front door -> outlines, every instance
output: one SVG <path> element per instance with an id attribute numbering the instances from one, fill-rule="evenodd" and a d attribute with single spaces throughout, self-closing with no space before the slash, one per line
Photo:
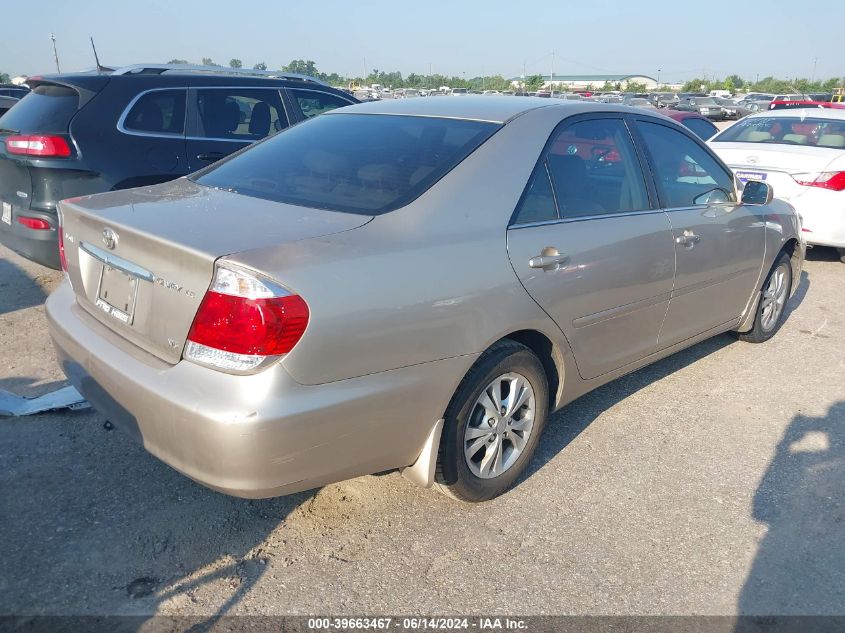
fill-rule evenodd
<path id="1" fill-rule="evenodd" d="M 642 168 L 623 118 L 601 117 L 566 122 L 554 134 L 534 172 L 508 231 L 508 251 L 513 267 L 527 291 L 561 328 L 572 348 L 580 375 L 588 380 L 638 360 L 655 351 L 660 328 L 668 306 L 674 276 L 674 252 L 670 226 L 665 212 L 652 208 Z"/>
<path id="2" fill-rule="evenodd" d="M 740 317 L 759 282 L 765 245 L 765 226 L 759 217 L 737 202 L 733 176 L 701 145 L 688 134 L 668 125 L 640 119 L 636 124 L 650 160 L 660 196 L 672 226 L 676 260 L 675 284 L 669 308 L 660 336 L 659 347 L 664 348 L 735 320 Z"/>

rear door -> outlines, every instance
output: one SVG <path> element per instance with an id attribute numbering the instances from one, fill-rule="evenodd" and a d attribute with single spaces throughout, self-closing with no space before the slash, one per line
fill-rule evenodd
<path id="1" fill-rule="evenodd" d="M 531 178 L 512 220 L 507 239 L 510 262 L 527 291 L 561 328 L 571 344 L 580 375 L 588 380 L 643 358 L 656 349 L 660 327 L 667 310 L 673 282 L 674 252 L 670 227 L 666 214 L 656 208 L 656 199 L 643 174 L 642 167 L 623 116 L 594 115 L 567 120 L 555 131 Z"/>
<path id="2" fill-rule="evenodd" d="M 289 119 L 279 90 L 274 88 L 238 87 L 204 87 L 191 89 L 189 93 L 190 104 L 188 125 L 187 154 L 190 171 L 196 171 L 248 145 L 288 127 Z"/>
<path id="3" fill-rule="evenodd" d="M 131 101 L 118 120 L 117 129 L 121 133 L 120 148 L 121 155 L 134 157 L 131 169 L 124 169 L 124 177 L 113 185 L 116 190 L 165 182 L 186 174 L 189 170 L 186 157 L 185 138 L 186 106 L 187 90 L 182 88 L 144 90 Z M 98 152 L 101 160 L 107 161 L 113 149 L 101 145 L 91 150 Z"/>
<path id="4" fill-rule="evenodd" d="M 732 174 L 718 161 L 702 143 L 686 132 L 653 119 L 637 118 L 636 127 L 651 165 L 661 202 L 671 222 L 676 260 L 675 283 L 665 322 L 660 335 L 660 349 L 733 321 L 741 315 L 758 283 L 764 254 L 765 223 L 747 207 L 738 203 Z"/>

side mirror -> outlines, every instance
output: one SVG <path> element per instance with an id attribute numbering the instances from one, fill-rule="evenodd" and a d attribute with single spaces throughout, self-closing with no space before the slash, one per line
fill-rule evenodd
<path id="1" fill-rule="evenodd" d="M 771 203 L 773 196 L 773 190 L 771 186 L 765 182 L 750 180 L 745 183 L 741 199 L 742 204 L 759 206 Z"/>

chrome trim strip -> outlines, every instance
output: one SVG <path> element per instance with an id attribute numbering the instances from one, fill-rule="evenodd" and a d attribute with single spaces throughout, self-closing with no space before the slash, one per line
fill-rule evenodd
<path id="1" fill-rule="evenodd" d="M 648 215 L 663 213 L 664 209 L 648 209 L 650 210 L 631 211 L 616 213 L 608 213 L 593 215 L 589 215 L 567 218 L 534 222 L 522 224 L 510 225 L 507 230 L 514 230 L 544 226 L 577 222 L 600 219 L 608 219 L 620 217 L 624 217 Z"/>
<path id="2" fill-rule="evenodd" d="M 154 88 L 143 91 L 134 97 L 122 112 L 117 124 L 118 131 L 128 135 L 144 137 L 179 139 L 199 141 L 218 141 L 244 143 L 248 144 L 263 140 L 266 136 L 261 139 L 238 139 L 211 137 L 187 136 L 186 134 L 189 105 L 187 98 L 190 90 L 268 90 L 278 93 L 288 125 L 281 130 L 287 129 L 293 125 L 285 100 L 281 92 L 284 88 L 277 88 L 266 86 L 174 86 L 172 87 Z M 186 96 L 185 119 L 183 123 L 183 134 L 178 134 L 136 131 L 125 128 L 125 121 L 129 113 L 139 99 L 147 93 L 166 90 L 185 90 Z M 311 90 L 315 92 L 323 92 L 323 94 L 332 94 L 321 91 Z"/>
<path id="3" fill-rule="evenodd" d="M 574 328 L 578 329 L 591 326 L 602 322 L 638 311 L 642 309 L 658 305 L 663 302 L 669 303 L 671 292 L 667 292 L 628 304 L 607 309 L 597 313 L 576 318 L 572 323 Z"/>
<path id="4" fill-rule="evenodd" d="M 155 277 L 153 273 L 125 259 L 109 253 L 97 247 L 85 242 L 80 242 L 79 248 L 102 263 L 111 267 L 119 270 L 145 281 L 152 283 Z"/>
<path id="5" fill-rule="evenodd" d="M 237 69 L 223 66 L 210 66 L 187 64 L 134 64 L 118 68 L 111 72 L 112 75 L 153 74 L 142 72 L 150 70 L 159 70 L 161 74 L 171 71 L 187 73 L 222 75 L 245 76 L 268 78 L 288 79 L 305 81 L 328 87 L 330 86 L 321 80 L 311 76 L 279 70 L 264 70 L 241 68 Z"/>

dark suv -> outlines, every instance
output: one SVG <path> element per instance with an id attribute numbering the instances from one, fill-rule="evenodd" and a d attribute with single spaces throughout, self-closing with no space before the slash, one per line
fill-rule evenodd
<path id="1" fill-rule="evenodd" d="M 61 268 L 58 246 L 56 202 L 64 198 L 160 183 L 191 173 L 239 149 L 298 122 L 334 108 L 358 102 L 353 97 L 309 77 L 279 72 L 168 65 L 138 65 L 100 73 L 67 74 L 28 78 L 32 91 L 0 119 L 0 242 L 28 258 L 52 268 Z"/>

